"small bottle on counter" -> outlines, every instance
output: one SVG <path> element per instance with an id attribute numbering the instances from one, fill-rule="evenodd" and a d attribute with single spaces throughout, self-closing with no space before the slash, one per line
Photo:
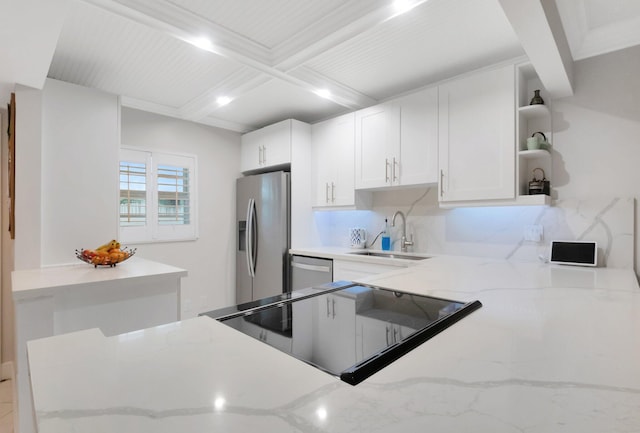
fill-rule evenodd
<path id="1" fill-rule="evenodd" d="M 382 250 L 386 251 L 390 251 L 391 247 L 391 242 L 388 224 L 388 221 L 385 217 L 385 225 L 383 233 L 381 238 Z"/>

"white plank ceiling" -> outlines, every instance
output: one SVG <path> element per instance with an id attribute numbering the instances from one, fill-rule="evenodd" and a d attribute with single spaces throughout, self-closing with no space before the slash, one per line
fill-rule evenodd
<path id="1" fill-rule="evenodd" d="M 312 123 L 348 111 L 372 105 L 381 100 L 484 66 L 525 55 L 525 51 L 499 0 L 405 0 L 412 10 L 400 15 L 391 0 L 54 0 L 64 7 L 64 20 L 46 36 L 58 38 L 54 51 L 43 52 L 48 77 L 102 90 L 122 96 L 122 105 L 243 132 L 287 118 L 293 118 Z M 573 60 L 589 57 L 640 43 L 640 2 L 636 0 L 555 0 Z M 321 89 L 330 90 L 330 97 L 324 98 L 314 93 Z M 0 0 L 0 8 L 11 6 L 15 0 Z M 221 97 L 230 98 L 227 105 L 218 104 Z M 0 85 L 11 78 L 3 77 L 0 65 Z M 554 0 L 527 0 L 549 4 Z M 32 3 L 48 0 L 24 0 Z"/>

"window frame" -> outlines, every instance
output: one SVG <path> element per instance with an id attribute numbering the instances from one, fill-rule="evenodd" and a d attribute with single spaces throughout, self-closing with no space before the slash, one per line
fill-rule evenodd
<path id="1" fill-rule="evenodd" d="M 118 174 L 118 228 L 120 242 L 129 243 L 152 243 L 186 241 L 198 240 L 198 199 L 197 176 L 197 156 L 192 154 L 151 150 L 147 149 L 121 146 L 119 155 Z M 164 165 L 188 168 L 189 175 L 189 224 L 160 224 L 158 215 L 159 193 L 157 173 L 157 168 Z M 144 163 L 146 168 L 146 224 L 142 226 L 122 226 L 120 222 L 120 166 L 122 162 Z"/>

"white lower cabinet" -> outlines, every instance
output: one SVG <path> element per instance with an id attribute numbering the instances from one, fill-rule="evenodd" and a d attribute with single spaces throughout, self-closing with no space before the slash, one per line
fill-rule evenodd
<path id="1" fill-rule="evenodd" d="M 315 312 L 318 322 L 318 326 L 314 328 L 318 334 L 314 337 L 313 358 L 323 365 L 336 372 L 341 371 L 355 364 L 356 355 L 354 342 L 355 338 L 355 298 L 334 294 L 316 298 Z"/>
<path id="2" fill-rule="evenodd" d="M 514 64 L 500 68 L 483 71 L 439 86 L 439 199 L 441 203 L 461 201 L 496 200 L 515 200 L 515 170 L 516 166 L 515 153 L 515 69 Z"/>
<path id="3" fill-rule="evenodd" d="M 361 279 L 370 276 L 394 270 L 402 269 L 407 266 L 401 264 L 397 265 L 384 265 L 368 263 L 334 259 L 333 264 L 333 281 L 340 281 L 342 280 L 349 281 Z"/>
<path id="4" fill-rule="evenodd" d="M 357 362 L 362 361 L 365 357 L 378 352 L 392 345 L 401 341 L 417 330 L 405 326 L 391 323 L 378 319 L 360 315 L 356 315 L 356 356 Z"/>
<path id="5" fill-rule="evenodd" d="M 288 353 L 292 351 L 292 338 L 286 336 L 264 328 L 253 323 L 247 322 L 246 320 L 242 322 L 242 331 L 246 334 L 277 348 Z"/>

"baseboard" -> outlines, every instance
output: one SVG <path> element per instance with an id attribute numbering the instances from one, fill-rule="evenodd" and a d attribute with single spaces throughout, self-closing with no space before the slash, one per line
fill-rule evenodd
<path id="1" fill-rule="evenodd" d="M 2 363 L 0 367 L 0 380 L 6 380 L 8 379 L 15 380 L 15 371 L 14 366 L 12 361 L 9 361 Z"/>

